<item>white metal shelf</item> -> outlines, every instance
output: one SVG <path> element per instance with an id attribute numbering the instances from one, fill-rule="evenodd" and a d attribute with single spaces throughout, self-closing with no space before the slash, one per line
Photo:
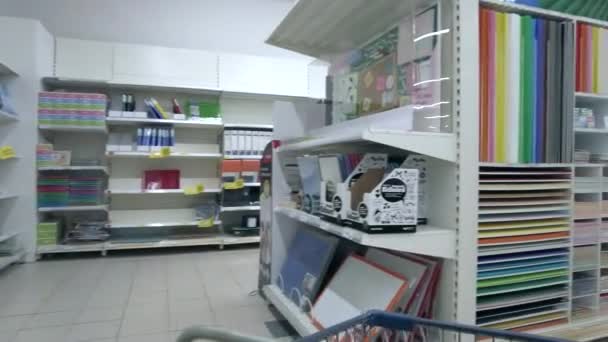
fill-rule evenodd
<path id="1" fill-rule="evenodd" d="M 0 243 L 4 242 L 13 238 L 17 236 L 18 236 L 19 233 L 15 232 L 11 232 L 13 233 L 0 234 Z"/>
<path id="2" fill-rule="evenodd" d="M 412 108 L 400 107 L 385 112 L 339 124 L 325 127 L 298 141 L 285 142 L 278 148 L 277 152 L 304 151 L 314 152 L 331 147 L 342 148 L 351 148 L 357 144 L 378 144 L 412 152 L 455 163 L 456 159 L 456 135 L 449 133 L 418 132 L 386 128 L 396 125 L 405 124 L 403 118 L 412 115 Z"/>
<path id="3" fill-rule="evenodd" d="M 260 236 L 236 236 L 224 235 L 223 238 L 223 244 L 226 245 L 233 245 L 246 244 L 259 243 L 260 241 Z"/>
<path id="4" fill-rule="evenodd" d="M 39 125 L 39 129 L 43 131 L 52 132 L 81 132 L 92 133 L 107 134 L 108 131 L 106 125 L 100 126 L 88 126 L 66 125 Z"/>
<path id="5" fill-rule="evenodd" d="M 415 253 L 443 258 L 456 259 L 456 231 L 452 229 L 441 228 L 425 225 L 417 226 L 417 233 L 368 234 L 361 231 L 327 222 L 318 217 L 293 208 L 277 207 L 275 211 L 293 219 L 338 236 L 366 246 L 389 249 L 397 251 Z"/>
<path id="6" fill-rule="evenodd" d="M 238 206 L 228 207 L 222 206 L 220 210 L 222 212 L 227 212 L 246 211 L 255 211 L 260 210 L 260 206 L 258 205 L 256 206 Z"/>
<path id="7" fill-rule="evenodd" d="M 11 199 L 19 197 L 18 196 L 14 194 L 0 193 L 0 200 L 4 200 Z"/>
<path id="8" fill-rule="evenodd" d="M 224 159 L 246 159 L 257 160 L 262 159 L 262 155 L 224 155 Z"/>
<path id="9" fill-rule="evenodd" d="M 512 12 L 521 13 L 539 16 L 551 19 L 563 19 L 583 22 L 602 27 L 608 27 L 607 23 L 603 21 L 587 17 L 579 16 L 542 8 L 514 3 L 507 0 L 480 0 L 480 4 L 489 7 L 508 12 Z"/>
<path id="10" fill-rule="evenodd" d="M 51 166 L 49 167 L 38 167 L 38 171 L 98 171 L 103 172 L 107 174 L 108 172 L 108 168 L 104 166 Z"/>
<path id="11" fill-rule="evenodd" d="M 575 128 L 575 132 L 578 133 L 585 133 L 604 134 L 608 134 L 608 129 L 602 128 Z"/>
<path id="12" fill-rule="evenodd" d="M 2 124 L 14 122 L 19 121 L 19 117 L 17 115 L 13 114 L 0 110 L 0 124 Z"/>
<path id="13" fill-rule="evenodd" d="M 288 299 L 281 291 L 277 285 L 267 285 L 263 287 L 263 291 L 267 298 L 275 307 L 297 332 L 301 336 L 306 336 L 318 332 L 318 330 L 312 323 L 307 314 L 301 311 L 298 306 Z"/>
<path id="14" fill-rule="evenodd" d="M 261 186 L 261 183 L 257 182 L 252 182 L 254 183 L 244 183 L 244 186 L 247 187 L 257 187 Z"/>
<path id="15" fill-rule="evenodd" d="M 262 124 L 224 124 L 224 128 L 233 129 L 231 128 L 251 129 L 255 129 L 272 130 L 274 129 L 274 125 Z"/>
<path id="16" fill-rule="evenodd" d="M 189 128 L 212 129 L 222 129 L 224 126 L 221 121 L 217 120 L 215 122 L 200 120 L 186 120 L 164 119 L 140 118 L 128 118 L 106 117 L 106 123 L 110 126 L 120 126 L 131 125 L 148 124 L 171 125 L 175 127 L 182 128 Z"/>
<path id="17" fill-rule="evenodd" d="M 608 94 L 598 94 L 592 93 L 577 92 L 575 95 L 577 99 L 593 100 L 604 101 L 608 101 Z"/>
<path id="18" fill-rule="evenodd" d="M 184 189 L 166 189 L 152 190 L 130 189 L 110 189 L 108 191 L 110 195 L 160 195 L 179 194 L 184 195 L 185 193 Z M 201 194 L 210 193 L 219 193 L 223 190 L 219 189 L 209 189 L 205 188 Z"/>
<path id="19" fill-rule="evenodd" d="M 204 246 L 215 245 L 221 247 L 225 245 L 248 244 L 259 242 L 259 236 L 243 237 L 236 237 L 218 234 L 220 235 L 213 235 L 197 238 L 171 239 L 165 239 L 157 241 L 143 242 L 115 241 L 111 241 L 96 243 L 87 243 L 67 245 L 50 245 L 37 247 L 37 255 L 48 254 L 73 253 L 80 252 L 100 252 L 103 254 L 108 251 L 117 250 L 154 249 L 159 248 L 182 247 Z"/>
<path id="20" fill-rule="evenodd" d="M 172 152 L 169 156 L 161 158 L 160 159 L 176 158 L 203 159 L 220 159 L 223 155 L 219 153 L 192 153 L 176 152 Z M 107 152 L 106 156 L 110 158 L 150 158 L 152 152 L 137 152 L 133 151 L 131 152 Z"/>
<path id="21" fill-rule="evenodd" d="M 0 271 L 13 264 L 22 260 L 24 256 L 24 252 L 23 251 L 19 251 L 12 255 L 4 256 L 0 256 Z"/>
<path id="22" fill-rule="evenodd" d="M 199 221 L 178 221 L 174 222 L 162 222 L 141 224 L 131 223 L 118 223 L 114 224 L 112 223 L 108 225 L 108 228 L 113 229 L 136 228 L 134 229 L 141 228 L 154 228 L 173 227 L 177 227 L 198 226 Z M 223 221 L 217 220 L 213 222 L 215 226 L 222 224 Z"/>
<path id="23" fill-rule="evenodd" d="M 108 211 L 108 205 L 86 205 L 84 206 L 72 206 L 50 207 L 42 207 L 38 208 L 38 212 L 64 212 L 87 211 Z"/>
<path id="24" fill-rule="evenodd" d="M 67 245 L 46 245 L 37 247 L 37 254 L 55 254 L 77 252 L 90 252 L 103 251 L 105 248 L 105 242 L 101 242 L 99 243 L 87 243 Z"/>
<path id="25" fill-rule="evenodd" d="M 267 40 L 265 43 L 319 58 L 333 54 L 351 50 L 359 47 L 403 18 L 408 16 L 417 6 L 409 1 L 369 1 L 335 0 L 330 2 L 320 1 L 298 1 L 293 7 Z"/>
<path id="26" fill-rule="evenodd" d="M 208 88 L 189 86 L 169 86 L 146 84 L 124 83 L 108 81 L 85 80 L 69 78 L 46 77 L 42 79 L 46 86 L 47 85 L 53 88 L 72 87 L 97 87 L 123 90 L 130 89 L 153 91 L 182 92 L 192 94 L 220 95 L 222 91 L 218 88 Z"/>

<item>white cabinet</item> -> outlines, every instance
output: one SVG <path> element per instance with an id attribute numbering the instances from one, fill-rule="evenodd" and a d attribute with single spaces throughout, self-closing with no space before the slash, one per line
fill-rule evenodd
<path id="1" fill-rule="evenodd" d="M 108 81 L 112 79 L 113 55 L 113 44 L 103 42 L 82 40 L 63 38 L 56 38 L 55 76 L 61 78 L 98 81 Z"/>
<path id="2" fill-rule="evenodd" d="M 238 54 L 221 54 L 219 65 L 219 85 L 222 90 L 230 92 L 236 92 L 308 97 L 308 73 L 307 71 L 309 60 L 283 59 L 253 56 Z"/>
<path id="3" fill-rule="evenodd" d="M 206 51 L 170 48 L 153 46 L 126 44 L 115 44 L 113 78 L 111 82 L 125 84 L 150 85 L 184 88 L 213 89 L 218 89 L 218 55 Z"/>

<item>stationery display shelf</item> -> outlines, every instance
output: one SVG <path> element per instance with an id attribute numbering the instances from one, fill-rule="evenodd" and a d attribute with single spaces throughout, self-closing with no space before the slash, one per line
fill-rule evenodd
<path id="1" fill-rule="evenodd" d="M 182 227 L 197 226 L 200 221 L 178 221 L 174 222 L 167 222 L 147 223 L 143 223 L 139 224 L 135 223 L 110 223 L 107 227 L 111 229 L 115 229 L 136 228 L 134 229 L 143 228 L 152 228 L 175 227 Z M 221 225 L 223 221 L 217 220 L 213 222 L 215 226 Z"/>
<path id="2" fill-rule="evenodd" d="M 117 189 L 115 190 L 111 189 L 107 191 L 111 195 L 165 195 L 174 194 L 185 195 L 185 189 L 166 189 L 152 190 L 130 189 Z M 219 189 L 209 189 L 205 188 L 203 192 L 195 194 L 198 195 L 208 193 L 219 193 L 223 190 Z"/>
<path id="3" fill-rule="evenodd" d="M 262 124 L 223 124 L 224 128 L 234 128 L 253 129 L 272 130 L 274 129 L 274 125 Z"/>
<path id="4" fill-rule="evenodd" d="M 223 155 L 219 153 L 193 153 L 175 152 L 171 152 L 171 154 L 165 157 L 159 159 L 177 158 L 192 159 L 220 159 Z M 109 158 L 150 158 L 153 152 L 136 152 L 107 152 L 106 155 Z"/>
<path id="5" fill-rule="evenodd" d="M 608 94 L 600 94 L 590 93 L 577 92 L 575 95 L 577 99 L 583 99 L 589 101 L 608 101 Z"/>
<path id="6" fill-rule="evenodd" d="M 344 133 L 338 128 L 332 132 L 328 131 L 326 135 L 318 137 L 313 137 L 297 142 L 288 142 L 282 145 L 278 148 L 277 152 L 302 151 L 308 151 L 319 150 L 319 148 L 338 147 L 346 145 L 375 143 L 384 145 L 425 155 L 450 162 L 456 162 L 456 138 L 454 134 L 448 133 L 433 133 L 369 128 L 358 132 L 348 132 Z"/>
<path id="7" fill-rule="evenodd" d="M 13 238 L 19 235 L 18 234 L 17 232 L 11 232 L 13 233 L 0 234 L 0 243 L 4 242 Z"/>
<path id="8" fill-rule="evenodd" d="M 99 171 L 107 174 L 108 172 L 108 168 L 104 166 L 54 166 L 50 167 L 38 167 L 38 171 Z"/>
<path id="9" fill-rule="evenodd" d="M 15 122 L 19 120 L 19 118 L 17 115 L 13 114 L 0 110 L 0 124 Z"/>
<path id="10" fill-rule="evenodd" d="M 38 212 L 65 212 L 88 211 L 108 211 L 108 205 L 88 205 L 86 206 L 73 206 L 51 207 L 42 207 L 38 208 Z"/>
<path id="11" fill-rule="evenodd" d="M 0 63 L 0 76 L 18 76 L 18 73 L 15 71 L 9 66 L 1 62 Z"/>
<path id="12" fill-rule="evenodd" d="M 12 255 L 2 256 L 0 256 L 0 271 L 1 271 L 11 265 L 18 262 L 23 259 L 25 253 L 23 251 L 19 251 Z"/>
<path id="13" fill-rule="evenodd" d="M 4 200 L 16 198 L 19 196 L 12 194 L 6 194 L 0 193 L 0 200 Z"/>
<path id="14" fill-rule="evenodd" d="M 301 336 L 306 336 L 317 332 L 318 330 L 312 323 L 309 317 L 303 312 L 291 301 L 282 293 L 278 286 L 274 285 L 267 285 L 262 289 L 267 298 L 275 307 L 297 332 Z"/>
<path id="15" fill-rule="evenodd" d="M 39 129 L 43 131 L 52 132 L 79 132 L 92 133 L 107 134 L 108 131 L 106 126 L 87 126 L 65 125 L 39 125 Z"/>
<path id="16" fill-rule="evenodd" d="M 293 208 L 277 207 L 275 211 L 293 219 L 337 236 L 350 240 L 359 244 L 372 247 L 383 248 L 397 251 L 414 253 L 443 258 L 452 259 L 456 259 L 456 234 L 455 230 L 424 225 L 417 226 L 417 233 L 368 234 L 361 231 L 327 222 L 318 217 Z"/>
<path id="17" fill-rule="evenodd" d="M 219 130 L 223 128 L 224 126 L 220 120 L 209 121 L 201 120 L 186 120 L 164 119 L 140 118 L 129 118 L 107 117 L 106 120 L 107 125 L 112 126 L 125 126 L 149 124 L 167 125 L 171 125 L 175 127 L 184 128 L 213 129 Z"/>
<path id="18" fill-rule="evenodd" d="M 608 134 L 608 129 L 602 128 L 575 128 L 575 132 L 578 133 L 584 133 L 603 134 Z"/>
<path id="19" fill-rule="evenodd" d="M 256 211 L 260 210 L 260 206 L 258 205 L 255 205 L 251 206 L 229 206 L 231 207 L 222 206 L 220 210 L 222 212 L 228 212 L 247 211 Z"/>

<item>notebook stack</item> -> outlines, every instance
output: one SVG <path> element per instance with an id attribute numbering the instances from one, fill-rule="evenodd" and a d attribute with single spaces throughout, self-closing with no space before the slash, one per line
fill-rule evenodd
<path id="1" fill-rule="evenodd" d="M 73 175 L 69 176 L 69 205 L 96 205 L 102 203 L 103 199 L 104 183 L 102 177 L 86 176 L 88 177 Z"/>
<path id="2" fill-rule="evenodd" d="M 570 167 L 480 167 L 480 173 L 477 294 L 477 324 L 483 327 L 518 330 L 532 330 L 568 322 L 568 305 L 569 261 L 572 173 Z"/>
<path id="3" fill-rule="evenodd" d="M 573 73 L 572 58 L 574 31 L 573 24 L 508 13 L 503 13 L 488 9 L 480 9 L 480 161 L 500 163 L 545 163 L 570 162 L 573 148 L 573 138 L 571 134 L 573 122 L 572 113 L 574 92 L 571 88 Z"/>
<path id="4" fill-rule="evenodd" d="M 67 206 L 69 202 L 69 196 L 70 182 L 68 174 L 55 174 L 51 175 L 47 174 L 40 174 L 38 178 L 38 207 L 54 207 Z"/>
<path id="5" fill-rule="evenodd" d="M 39 106 L 38 117 L 40 125 L 62 125 L 90 127 L 101 127 L 105 125 L 105 120 L 108 100 L 106 95 L 102 94 L 62 92 L 39 92 Z"/>

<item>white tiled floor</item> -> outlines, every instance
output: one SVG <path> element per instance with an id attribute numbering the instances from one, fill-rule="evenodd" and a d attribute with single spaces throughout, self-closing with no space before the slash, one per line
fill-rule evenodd
<path id="1" fill-rule="evenodd" d="M 266 304 L 259 296 L 249 296 L 250 292 L 257 288 L 258 250 L 254 248 L 219 251 L 152 253 L 88 258 L 56 258 L 35 263 L 13 266 L 0 274 L 0 342 L 72 342 L 77 341 L 164 342 L 175 341 L 181 329 L 196 324 L 219 326 L 245 333 L 268 337 L 272 336 L 264 323 L 276 320 Z"/>

